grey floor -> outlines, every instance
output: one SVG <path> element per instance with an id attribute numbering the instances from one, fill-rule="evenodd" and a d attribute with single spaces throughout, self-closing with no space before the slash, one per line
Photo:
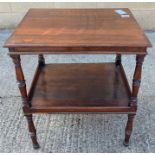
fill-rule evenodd
<path id="1" fill-rule="evenodd" d="M 138 111 L 134 123 L 134 130 L 131 139 L 131 143 L 129 147 L 124 147 L 122 143 L 124 138 L 124 130 L 127 118 L 127 115 L 121 114 L 102 114 L 86 113 L 82 114 L 78 113 L 74 114 L 70 113 L 60 113 L 43 115 L 34 115 L 34 119 L 37 130 L 38 138 L 41 148 L 38 150 L 33 150 L 27 129 L 26 122 L 22 113 L 20 95 L 18 91 L 15 76 L 13 63 L 7 54 L 9 50 L 2 48 L 2 45 L 11 32 L 10 30 L 1 30 L 0 33 L 0 152 L 155 152 L 155 64 L 154 66 L 155 59 L 155 32 L 145 32 L 154 46 L 148 50 L 148 55 L 145 60 L 143 67 L 142 85 L 139 94 Z M 46 62 L 57 63 L 72 63 L 83 62 L 81 63 L 93 62 L 114 61 L 115 57 L 114 56 L 96 55 L 55 55 L 51 56 L 46 56 Z M 23 56 L 22 59 L 22 63 L 26 78 L 28 90 L 32 79 L 37 62 L 37 57 Z M 123 63 L 128 77 L 129 77 L 130 85 L 135 64 L 135 56 L 123 56 Z"/>

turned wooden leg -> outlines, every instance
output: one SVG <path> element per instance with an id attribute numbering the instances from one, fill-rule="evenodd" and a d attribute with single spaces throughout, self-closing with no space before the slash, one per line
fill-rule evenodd
<path id="1" fill-rule="evenodd" d="M 121 65 L 121 54 L 117 54 L 116 57 L 115 62 L 116 66 Z"/>
<path id="2" fill-rule="evenodd" d="M 30 110 L 30 103 L 29 103 L 27 94 L 26 85 L 23 72 L 22 69 L 20 60 L 20 56 L 18 55 L 10 55 L 13 60 L 15 66 L 16 76 L 16 77 L 18 84 L 19 89 L 21 94 L 23 106 L 23 111 L 25 116 L 26 116 L 28 124 L 28 126 L 31 137 L 34 149 L 35 148 L 39 148 L 39 144 L 38 144 L 36 136 L 36 132 L 32 118 L 32 114 L 29 114 Z"/>
<path id="3" fill-rule="evenodd" d="M 39 147 L 39 143 L 38 145 L 36 134 L 36 130 L 33 122 L 32 115 L 33 114 L 27 114 L 25 115 L 28 123 L 28 127 L 30 136 L 33 144 L 33 148 L 36 149 L 40 148 Z"/>
<path id="4" fill-rule="evenodd" d="M 39 55 L 38 56 L 38 62 L 40 66 L 44 66 L 45 64 L 45 60 L 43 55 L 41 54 Z"/>
<path id="5" fill-rule="evenodd" d="M 133 78 L 132 89 L 132 93 L 130 99 L 129 105 L 136 113 L 137 108 L 137 97 L 141 81 L 141 80 L 142 64 L 144 60 L 145 55 L 137 55 L 136 58 L 136 65 L 134 74 Z M 125 136 L 124 145 L 127 146 L 128 146 L 130 137 L 132 132 L 133 122 L 134 118 L 136 114 L 137 113 L 133 114 L 128 114 L 128 119 L 125 131 Z"/>
<path id="6" fill-rule="evenodd" d="M 132 131 L 133 126 L 133 122 L 135 115 L 136 114 L 128 114 L 128 119 L 125 131 L 125 136 L 124 145 L 127 146 L 129 145 L 129 141 Z"/>

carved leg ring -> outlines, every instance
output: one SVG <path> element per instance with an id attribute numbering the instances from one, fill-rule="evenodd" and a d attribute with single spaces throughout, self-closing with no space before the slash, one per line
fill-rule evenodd
<path id="1" fill-rule="evenodd" d="M 35 149 L 39 148 L 39 145 L 37 141 L 36 132 L 32 118 L 32 114 L 28 114 L 29 112 L 30 105 L 28 99 L 26 87 L 26 85 L 23 72 L 22 70 L 20 57 L 19 55 L 11 55 L 11 59 L 12 58 L 15 65 L 16 77 L 18 83 L 18 87 L 21 94 L 23 106 L 22 109 L 23 107 L 24 116 L 25 114 L 28 123 L 28 127 L 30 134 L 32 140 L 33 146 Z"/>
<path id="2" fill-rule="evenodd" d="M 136 65 L 134 74 L 133 79 L 132 88 L 132 92 L 129 103 L 129 105 L 136 113 L 137 107 L 137 97 L 140 85 L 141 79 L 142 65 L 145 55 L 137 55 L 136 58 Z M 128 119 L 125 131 L 125 136 L 124 145 L 127 146 L 129 145 L 129 141 L 132 131 L 133 126 L 133 122 L 135 115 L 136 114 L 128 114 Z"/>
<path id="3" fill-rule="evenodd" d="M 127 146 L 129 145 L 129 142 L 132 131 L 133 126 L 133 122 L 135 115 L 136 114 L 128 114 L 128 119 L 125 131 L 125 136 L 124 145 Z"/>

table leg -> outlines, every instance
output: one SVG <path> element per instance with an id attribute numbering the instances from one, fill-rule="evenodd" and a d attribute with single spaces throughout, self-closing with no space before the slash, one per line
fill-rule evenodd
<path id="1" fill-rule="evenodd" d="M 132 132 L 133 124 L 133 119 L 134 121 L 135 114 L 128 114 L 128 119 L 125 131 L 125 139 L 123 144 L 126 146 L 130 145 L 129 144 L 129 140 Z"/>
<path id="2" fill-rule="evenodd" d="M 32 114 L 29 114 L 29 110 L 30 106 L 28 99 L 26 87 L 26 85 L 25 81 L 24 76 L 21 65 L 20 55 L 11 55 L 11 57 L 13 60 L 14 66 L 15 64 L 16 77 L 18 84 L 19 89 L 22 97 L 23 109 L 23 111 L 28 123 L 28 127 L 31 138 L 33 145 L 34 148 L 39 148 L 39 145 L 37 141 L 36 132 L 32 118 Z"/>
<path id="3" fill-rule="evenodd" d="M 45 64 L 45 60 L 43 55 L 41 54 L 39 54 L 38 57 L 38 63 L 42 66 L 46 65 Z"/>
<path id="4" fill-rule="evenodd" d="M 121 64 L 121 54 L 118 54 L 117 53 L 115 62 L 116 66 L 117 66 Z"/>
<path id="5" fill-rule="evenodd" d="M 133 79 L 132 88 L 132 92 L 130 100 L 129 105 L 130 106 L 136 110 L 137 110 L 137 97 L 140 85 L 141 79 L 142 65 L 145 55 L 137 55 L 136 58 L 136 65 L 134 74 Z M 129 141 L 132 131 L 133 125 L 133 121 L 136 114 L 128 114 L 128 119 L 125 131 L 125 136 L 124 145 L 127 146 L 129 145 Z"/>

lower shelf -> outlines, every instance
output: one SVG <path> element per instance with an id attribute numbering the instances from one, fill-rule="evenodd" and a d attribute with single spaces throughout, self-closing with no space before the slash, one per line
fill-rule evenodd
<path id="1" fill-rule="evenodd" d="M 131 94 L 122 66 L 116 67 L 115 63 L 100 63 L 98 64 L 49 64 L 44 66 L 40 68 L 35 78 L 34 83 L 30 91 L 29 98 L 31 101 L 31 111 L 34 112 L 134 112 L 128 105 L 130 94 Z"/>

